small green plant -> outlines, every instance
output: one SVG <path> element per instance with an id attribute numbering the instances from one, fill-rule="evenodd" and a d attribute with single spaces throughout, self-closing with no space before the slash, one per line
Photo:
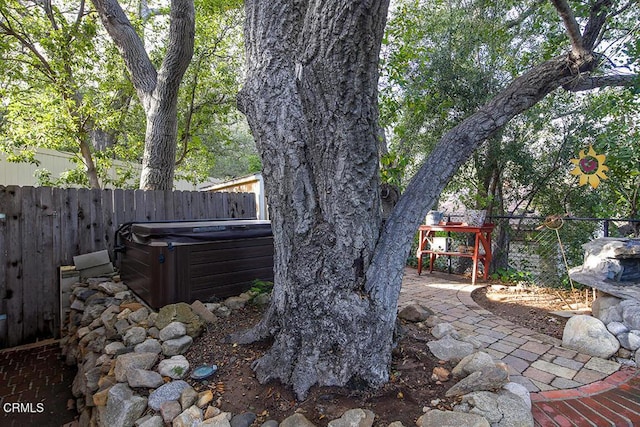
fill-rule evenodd
<path id="1" fill-rule="evenodd" d="M 264 281 L 259 279 L 255 279 L 252 283 L 253 285 L 250 290 L 250 291 L 256 295 L 265 294 L 267 294 L 271 292 L 273 288 L 273 282 L 269 281 Z"/>
<path id="2" fill-rule="evenodd" d="M 499 280 L 505 283 L 523 283 L 521 282 L 529 283 L 533 281 L 532 273 L 520 271 L 510 268 L 499 268 L 490 276 L 494 280 Z"/>
<path id="3" fill-rule="evenodd" d="M 172 368 L 172 371 L 177 375 L 181 377 L 183 375 L 184 371 L 184 367 L 180 366 L 176 366 Z"/>

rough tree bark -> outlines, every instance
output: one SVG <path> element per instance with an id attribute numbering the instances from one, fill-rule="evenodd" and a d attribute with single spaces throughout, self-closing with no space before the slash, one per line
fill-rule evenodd
<path id="1" fill-rule="evenodd" d="M 152 190 L 171 190 L 173 186 L 178 124 L 177 117 L 177 102 L 180 83 L 193 55 L 195 28 L 194 0 L 172 0 L 170 8 L 170 24 L 167 51 L 159 70 L 156 70 L 148 56 L 143 43 L 120 6 L 117 0 L 92 0 L 104 26 L 123 56 L 126 65 L 132 77 L 132 81 L 145 112 L 147 122 L 145 138 L 145 146 L 140 183 L 140 188 Z"/>
<path id="2" fill-rule="evenodd" d="M 275 334 L 273 347 L 256 365 L 257 375 L 262 382 L 275 378 L 291 385 L 301 398 L 312 385 L 343 385 L 352 379 L 378 385 L 387 381 L 394 321 L 387 304 L 369 298 L 364 291 L 365 277 L 379 232 L 381 221 L 378 171 L 377 124 L 377 64 L 388 4 L 386 0 L 347 2 L 335 0 L 314 2 L 282 0 L 270 1 L 249 0 L 245 2 L 246 18 L 245 30 L 248 60 L 247 81 L 239 96 L 239 105 L 247 116 L 261 154 L 275 243 L 275 286 L 271 308 L 260 326 L 241 339 L 247 341 Z"/>
<path id="3" fill-rule="evenodd" d="M 274 337 L 273 347 L 253 365 L 260 382 L 276 379 L 292 386 L 300 400 L 312 385 L 345 385 L 352 381 L 377 386 L 387 381 L 402 274 L 414 232 L 450 178 L 475 149 L 510 120 L 559 87 L 596 66 L 591 50 L 593 46 L 581 42 L 583 48 L 545 62 L 518 78 L 489 103 L 445 135 L 409 185 L 379 235 L 380 219 L 377 134 L 377 61 L 388 4 L 387 0 L 367 0 L 362 2 L 277 0 L 270 2 L 247 0 L 245 38 L 247 53 L 247 81 L 239 96 L 239 105 L 246 114 L 263 160 L 265 184 L 269 199 L 275 246 L 275 284 L 271 303 L 263 320 L 254 328 L 232 338 L 242 344 L 270 336 Z M 595 6 L 607 7 L 606 1 Z"/>

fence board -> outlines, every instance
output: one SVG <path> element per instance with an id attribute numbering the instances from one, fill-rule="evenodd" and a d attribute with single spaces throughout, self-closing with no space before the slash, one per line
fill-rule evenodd
<path id="1" fill-rule="evenodd" d="M 7 306 L 6 301 L 8 277 L 7 274 L 7 268 L 9 261 L 7 232 L 9 217 L 8 208 L 11 198 L 8 188 L 0 188 L 0 214 L 5 216 L 0 218 L 0 305 L 0 316 L 4 316 L 0 321 L 0 348 L 5 347 L 8 339 L 7 334 L 7 328 L 8 322 L 5 317 L 7 313 Z"/>
<path id="2" fill-rule="evenodd" d="M 3 260 L 0 264 L 0 315 L 7 314 L 4 326 L 0 316 L 0 348 L 14 346 L 40 338 L 58 336 L 60 328 L 59 266 L 72 265 L 74 256 L 107 248 L 114 261 L 114 233 L 122 223 L 134 221 L 209 219 L 219 217 L 233 217 L 256 218 L 254 198 L 238 194 L 216 193 L 125 190 L 53 189 L 45 187 L 0 186 L 0 212 L 6 215 L 5 219 L 0 218 L 0 254 Z M 235 210 L 226 209 L 233 206 Z"/>
<path id="3" fill-rule="evenodd" d="M 10 198 L 6 207 L 8 224 L 6 241 L 7 241 L 8 254 L 6 294 L 5 299 L 6 303 L 7 325 L 7 339 L 8 345 L 14 345 L 23 339 L 23 322 L 22 303 L 23 299 L 22 254 L 22 240 L 21 229 L 23 220 L 20 203 L 22 195 L 22 189 L 19 187 L 9 187 Z"/>
<path id="4" fill-rule="evenodd" d="M 39 201 L 36 197 L 35 187 L 22 187 L 21 207 L 24 218 L 24 222 L 22 228 L 22 257 L 23 279 L 23 297 L 22 301 L 23 325 L 23 334 L 26 339 L 31 340 L 37 335 L 38 323 L 38 312 L 42 303 L 39 298 L 38 285 L 40 267 L 37 262 L 39 257 L 38 238 L 37 230 L 42 227 L 41 220 Z"/>

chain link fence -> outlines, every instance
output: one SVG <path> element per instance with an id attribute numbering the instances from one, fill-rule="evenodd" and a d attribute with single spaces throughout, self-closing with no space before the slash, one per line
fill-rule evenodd
<path id="1" fill-rule="evenodd" d="M 533 216 L 496 216 L 486 219 L 495 225 L 492 235 L 492 251 L 493 257 L 489 272 L 492 279 L 515 283 L 523 282 L 543 287 L 560 288 L 570 288 L 572 284 L 568 275 L 568 269 L 582 264 L 584 256 L 583 244 L 599 237 L 640 237 L 640 220 L 601 218 L 543 217 Z M 438 258 L 435 265 L 436 269 L 459 274 L 470 274 L 472 265 L 468 258 L 442 256 Z M 473 235 L 462 233 L 452 233 L 447 236 L 450 247 L 455 248 L 461 245 L 473 245 Z M 448 215 L 449 220 L 460 221 L 460 215 Z"/>

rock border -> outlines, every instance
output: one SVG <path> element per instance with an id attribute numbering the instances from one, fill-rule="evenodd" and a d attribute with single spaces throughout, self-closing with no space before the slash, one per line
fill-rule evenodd
<path id="1" fill-rule="evenodd" d="M 118 427 L 161 427 L 170 423 L 173 427 L 191 426 L 248 427 L 257 419 L 254 413 L 233 414 L 216 407 L 211 389 L 198 393 L 184 379 L 191 370 L 188 360 L 183 356 L 207 323 L 215 322 L 218 316 L 228 316 L 257 296 L 249 291 L 216 304 L 205 304 L 197 301 L 192 304 L 175 303 L 154 311 L 135 295 L 115 274 L 110 277 L 88 278 L 71 286 L 70 306 L 61 343 L 62 352 L 67 364 L 77 366 L 78 371 L 72 385 L 80 425 Z M 433 376 L 437 381 L 460 380 L 448 391 L 450 396 L 461 396 L 461 403 L 451 411 L 442 411 L 426 406 L 416 424 L 421 427 L 440 426 L 445 418 L 457 423 L 459 417 L 472 418 L 481 425 L 501 426 L 512 425 L 533 426 L 529 394 L 524 387 L 508 381 L 508 370 L 505 364 L 495 362 L 488 354 L 478 351 L 482 344 L 470 336 L 463 336 L 452 325 L 440 321 L 429 309 L 417 304 L 411 304 L 399 313 L 399 317 L 430 328 L 437 340 L 427 344 L 432 353 L 443 361 L 460 361 L 451 373 L 442 367 L 434 369 Z M 369 410 L 356 408 L 347 411 L 339 418 L 328 423 L 330 427 L 372 427 L 376 415 Z M 295 413 L 282 421 L 270 420 L 263 423 L 262 427 L 315 426 L 300 413 Z M 388 427 L 404 427 L 397 420 Z M 259 295 L 260 303 L 268 302 L 264 295 Z M 431 402 L 434 408 L 439 402 Z"/>

